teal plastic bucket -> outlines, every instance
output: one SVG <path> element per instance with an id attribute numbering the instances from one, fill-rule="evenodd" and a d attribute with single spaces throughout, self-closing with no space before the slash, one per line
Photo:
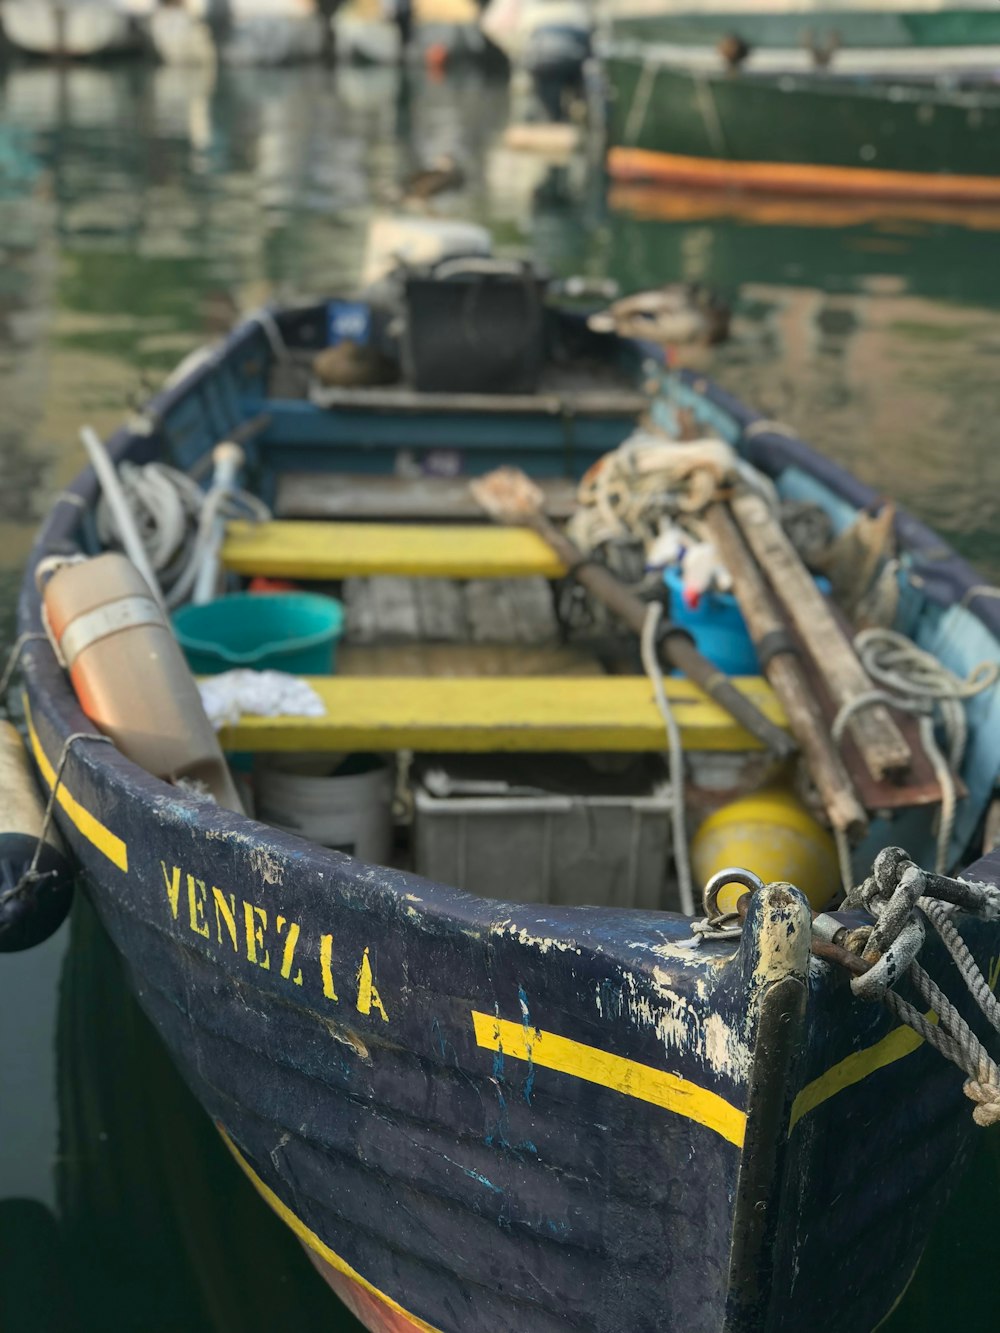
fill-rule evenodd
<path id="1" fill-rule="evenodd" d="M 276 594 L 237 593 L 200 605 L 185 606 L 172 615 L 175 632 L 194 675 L 215 675 L 235 668 L 274 669 L 297 675 L 324 675 L 334 673 L 337 642 L 342 634 L 344 615 L 342 604 L 335 599 L 313 594 L 291 592 Z"/>

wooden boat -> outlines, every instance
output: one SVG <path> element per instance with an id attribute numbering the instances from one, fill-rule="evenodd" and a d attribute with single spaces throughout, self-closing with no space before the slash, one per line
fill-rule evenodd
<path id="1" fill-rule="evenodd" d="M 87 891 L 125 964 L 136 994 L 193 1091 L 263 1198 L 296 1233 L 323 1277 L 370 1329 L 550 1333 L 560 1330 L 873 1330 L 903 1292 L 966 1154 L 973 1128 L 960 1074 L 881 1006 L 856 999 L 841 968 L 811 955 L 810 911 L 798 890 L 775 883 L 750 896 L 740 937 L 697 938 L 662 886 L 649 896 L 633 873 L 602 871 L 605 836 L 529 863 L 541 827 L 519 806 L 479 858 L 455 869 L 469 893 L 392 865 L 377 867 L 229 811 L 152 777 L 95 734 L 44 634 L 36 575 L 43 560 L 96 550 L 96 476 L 88 469 L 60 496 L 40 533 L 25 576 L 19 619 L 30 747 Z M 242 432 L 250 476 L 280 517 L 269 524 L 230 526 L 221 556 L 232 573 L 328 581 L 390 577 L 396 629 L 403 578 L 418 575 L 428 626 L 444 614 L 428 580 L 551 579 L 567 570 L 533 533 L 472 525 L 460 478 L 515 459 L 546 486 L 551 513 L 572 507 L 572 483 L 647 412 L 668 431 L 696 424 L 729 440 L 789 497 L 816 500 L 840 527 L 878 499 L 870 489 L 701 378 L 665 371 L 654 350 L 550 311 L 547 371 L 536 393 L 425 393 L 395 386 L 305 392 L 307 366 L 346 315 L 357 333 L 363 307 L 283 310 L 244 322 L 221 347 L 191 359 L 109 446 L 115 460 L 198 468 L 217 441 Z M 364 632 L 338 674 L 313 681 L 327 705 L 323 717 L 245 717 L 220 733 L 227 751 L 476 752 L 498 768 L 504 754 L 587 753 L 659 755 L 663 727 L 644 676 L 569 673 L 569 646 L 404 643 L 412 676 L 377 634 L 378 606 L 353 586 Z M 999 654 L 1000 610 L 973 571 L 917 520 L 898 512 L 900 624 L 958 675 Z M 997 770 L 1000 703 L 993 689 L 974 698 L 947 864 L 974 861 Z M 666 680 L 688 757 L 760 754 L 751 736 L 685 681 Z M 925 864 L 934 852 L 926 804 L 876 823 L 855 864 L 891 841 Z M 991 984 L 996 981 L 1000 926 L 962 915 L 961 930 Z M 933 935 L 920 959 L 972 1022 L 972 1006 Z M 742 685 L 775 722 L 783 715 L 763 680 Z M 998 881 L 996 856 L 970 866 L 970 880 Z M 489 598 L 485 618 L 494 629 L 514 614 Z M 489 684 L 467 674 L 485 651 Z M 656 833 L 666 816 L 659 806 L 641 828 Z M 502 899 L 475 892 L 484 883 L 502 886 Z"/>
<path id="2" fill-rule="evenodd" d="M 1000 13 L 986 5 L 884 3 L 874 7 L 849 4 L 835 8 L 792 0 L 751 4 L 737 9 L 682 1 L 646 13 L 640 3 L 616 18 L 605 38 L 606 70 L 612 100 L 609 116 L 609 170 L 618 179 L 664 181 L 697 189 L 741 190 L 756 193 L 935 201 L 954 204 L 997 202 L 999 159 L 991 143 L 1000 105 L 993 85 L 1000 62 Z"/>

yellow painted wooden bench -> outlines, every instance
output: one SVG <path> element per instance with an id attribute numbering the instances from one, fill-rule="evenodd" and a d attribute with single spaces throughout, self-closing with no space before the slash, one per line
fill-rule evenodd
<path id="1" fill-rule="evenodd" d="M 245 717 L 220 733 L 223 748 L 239 751 L 341 751 L 410 749 L 435 752 L 544 751 L 662 751 L 666 747 L 664 726 L 645 677 L 525 677 L 479 678 L 361 677 L 333 676 L 310 679 L 326 706 L 326 717 Z M 743 750 L 762 748 L 729 715 L 686 679 L 669 678 L 666 685 L 686 750 Z M 775 722 L 784 724 L 784 715 L 769 685 L 759 677 L 737 680 L 738 687 Z"/>
<path id="2" fill-rule="evenodd" d="M 241 575 L 310 580 L 324 580 L 385 575 L 463 579 L 527 577 L 559 577 L 566 569 L 539 535 L 525 529 L 472 524 L 453 525 L 292 521 L 274 521 L 255 524 L 241 521 L 228 524 L 221 558 L 226 568 Z"/>

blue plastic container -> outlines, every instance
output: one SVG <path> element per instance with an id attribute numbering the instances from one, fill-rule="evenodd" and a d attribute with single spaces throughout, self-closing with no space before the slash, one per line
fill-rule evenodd
<path id="1" fill-rule="evenodd" d="M 708 592 L 702 595 L 696 608 L 692 609 L 684 602 L 682 572 L 677 564 L 664 570 L 664 581 L 670 593 L 670 618 L 675 624 L 689 632 L 701 654 L 721 671 L 730 676 L 759 675 L 759 666 L 754 647 L 735 596 L 730 593 Z"/>
<path id="2" fill-rule="evenodd" d="M 335 599 L 313 594 L 292 592 L 276 594 L 237 593 L 200 605 L 186 605 L 173 614 L 173 628 L 195 675 L 212 675 L 236 668 L 271 669 L 298 675 L 326 675 L 335 672 L 336 647 L 342 633 L 344 617 L 342 604 Z"/>

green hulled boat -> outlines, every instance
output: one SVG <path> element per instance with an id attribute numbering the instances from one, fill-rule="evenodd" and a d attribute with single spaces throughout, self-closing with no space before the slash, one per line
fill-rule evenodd
<path id="1" fill-rule="evenodd" d="M 823 71 L 797 75 L 702 69 L 674 64 L 655 49 L 622 46 L 608 52 L 606 67 L 611 103 L 608 122 L 610 174 L 619 179 L 661 180 L 696 188 L 744 189 L 758 192 L 944 200 L 959 203 L 996 203 L 1000 197 L 1000 87 L 959 87 L 938 82 L 845 76 Z"/>
<path id="2" fill-rule="evenodd" d="M 696 188 L 731 187 L 767 192 L 949 200 L 962 203 L 1000 200 L 1000 159 L 996 132 L 1000 117 L 1000 7 L 991 0 L 884 0 L 876 4 L 772 0 L 735 7 L 730 0 L 657 0 L 655 12 L 642 12 L 645 0 L 630 0 L 630 12 L 616 17 L 602 39 L 611 103 L 609 126 L 611 172 L 620 179 L 662 179 Z"/>

